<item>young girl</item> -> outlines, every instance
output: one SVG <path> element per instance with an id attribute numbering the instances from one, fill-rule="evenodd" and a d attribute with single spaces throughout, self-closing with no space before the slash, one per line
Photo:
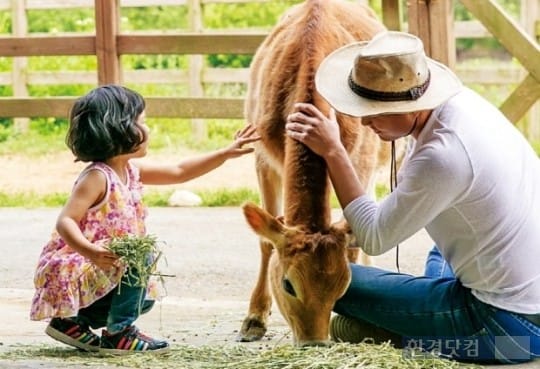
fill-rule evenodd
<path id="1" fill-rule="evenodd" d="M 142 184 L 170 184 L 184 182 L 202 175 L 222 165 L 227 159 L 239 157 L 254 150 L 242 146 L 260 140 L 251 124 L 236 134 L 234 142 L 226 148 L 183 161 L 176 165 L 153 165 L 136 163 L 131 160 L 143 157 L 147 154 L 149 129 L 145 122 L 145 102 L 141 95 L 124 87 L 113 85 L 107 85 L 95 89 L 76 101 L 72 109 L 66 141 L 77 160 L 91 163 L 82 172 L 76 181 L 71 195 L 57 219 L 56 231 L 41 253 L 34 280 L 36 289 L 31 308 L 31 320 L 51 319 L 45 332 L 54 339 L 83 350 L 116 353 L 166 351 L 169 347 L 168 342 L 151 338 L 141 333 L 133 324 L 140 314 L 149 311 L 154 302 L 144 297 L 152 290 L 123 283 L 124 268 L 114 253 L 107 249 L 108 241 L 114 237 L 126 235 L 141 236 L 146 234 L 145 222 L 146 210 L 142 202 Z M 100 337 L 90 330 L 105 327 Z"/>

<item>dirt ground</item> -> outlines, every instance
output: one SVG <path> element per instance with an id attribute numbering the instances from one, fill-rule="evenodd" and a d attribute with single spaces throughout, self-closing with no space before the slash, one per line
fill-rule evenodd
<path id="1" fill-rule="evenodd" d="M 0 165 L 4 174 L 0 176 L 0 192 L 34 192 L 39 194 L 55 192 L 69 192 L 74 181 L 81 170 L 85 167 L 86 163 L 75 163 L 72 154 L 66 151 L 61 153 L 49 154 L 30 159 L 26 157 L 7 155 L 0 158 Z M 242 157 L 227 161 L 222 166 L 207 174 L 191 181 L 181 184 L 170 186 L 152 186 L 152 189 L 169 189 L 174 188 L 190 190 L 226 187 L 245 187 L 256 188 L 257 184 L 254 169 L 254 162 L 252 154 Z M 174 164 L 185 158 L 196 154 L 189 152 L 175 152 L 149 156 L 145 161 Z"/>
<path id="2" fill-rule="evenodd" d="M 172 345 L 249 345 L 234 341 L 248 307 L 250 293 L 258 272 L 259 254 L 257 238 L 247 226 L 239 208 L 149 208 L 148 229 L 164 242 L 163 249 L 167 263 L 161 271 L 175 276 L 166 280 L 167 294 L 153 310 L 139 319 L 137 324 L 144 332 L 168 339 Z M 43 333 L 47 323 L 29 321 L 29 306 L 33 293 L 33 273 L 41 247 L 48 238 L 60 209 L 54 208 L 40 209 L 4 208 L 0 210 L 0 279 L 0 353 L 13 350 L 21 345 L 55 345 L 62 347 Z M 0 191 L 11 189 L 44 191 L 68 191 L 80 168 L 67 156 L 43 157 L 33 162 L 26 162 L 17 158 L 1 158 L 3 171 L 13 175 L 0 177 Z M 252 157 L 233 160 L 209 174 L 178 188 L 191 189 L 213 186 L 242 187 L 255 185 Z M 402 244 L 399 255 L 401 271 L 416 274 L 421 273 L 426 252 L 432 245 L 431 239 L 422 231 Z M 270 319 L 268 332 L 262 341 L 248 344 L 257 347 L 267 347 L 291 342 L 290 332 L 281 314 L 274 305 Z M 13 361 L 0 359 L 0 368 L 10 369 L 51 368 L 76 368 L 70 364 L 28 359 Z M 395 255 L 393 251 L 375 258 L 375 265 L 395 271 Z M 540 368 L 540 363 L 512 367 Z M 339 217 L 340 213 L 336 210 L 333 218 Z"/>

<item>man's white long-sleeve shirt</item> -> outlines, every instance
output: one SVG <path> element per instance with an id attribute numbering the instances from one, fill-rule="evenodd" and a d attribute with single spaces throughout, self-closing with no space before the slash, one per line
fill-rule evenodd
<path id="1" fill-rule="evenodd" d="M 413 144 L 400 170 L 396 189 L 378 204 L 366 195 L 353 200 L 343 211 L 364 251 L 372 255 L 383 254 L 424 227 L 453 269 L 458 279 L 481 301 L 503 309 L 520 313 L 540 313 L 540 160 L 521 133 L 493 106 L 471 90 L 465 89 L 434 110 L 418 138 Z"/>

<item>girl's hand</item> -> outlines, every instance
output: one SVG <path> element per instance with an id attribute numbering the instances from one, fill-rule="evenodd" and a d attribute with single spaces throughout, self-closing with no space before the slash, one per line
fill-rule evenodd
<path id="1" fill-rule="evenodd" d="M 111 251 L 105 247 L 93 244 L 95 246 L 88 251 L 88 255 L 85 255 L 90 261 L 103 270 L 107 270 L 113 267 L 119 266 L 119 257 Z"/>
<path id="2" fill-rule="evenodd" d="M 329 117 L 326 117 L 318 108 L 311 104 L 303 103 L 297 103 L 294 107 L 294 112 L 287 116 L 286 127 L 286 134 L 290 137 L 304 144 L 318 155 L 324 158 L 330 153 L 337 149 L 342 148 L 339 129 L 334 108 L 329 111 Z"/>
<path id="3" fill-rule="evenodd" d="M 255 142 L 262 138 L 256 134 L 256 128 L 253 124 L 248 124 L 242 129 L 236 132 L 234 138 L 234 142 L 228 147 L 226 149 L 227 154 L 229 158 L 235 158 L 254 151 L 254 148 L 249 147 L 245 149 L 243 146 L 250 143 Z"/>

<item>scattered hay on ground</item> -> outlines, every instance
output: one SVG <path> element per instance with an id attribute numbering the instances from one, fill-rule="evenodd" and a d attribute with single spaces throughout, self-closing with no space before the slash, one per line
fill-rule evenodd
<path id="1" fill-rule="evenodd" d="M 395 349 L 388 344 L 379 345 L 338 343 L 328 347 L 314 347 L 300 348 L 289 345 L 280 345 L 267 349 L 255 348 L 242 345 L 212 346 L 197 346 L 181 345 L 173 346 L 169 352 L 164 354 L 133 354 L 125 356 L 105 356 L 98 354 L 86 353 L 70 349 L 48 346 L 18 346 L 0 354 L 0 360 L 22 361 L 27 360 L 39 360 L 43 362 L 62 362 L 62 368 L 68 365 L 90 367 L 116 367 L 146 369 L 196 369 L 343 369 L 354 368 L 385 369 L 447 369 L 480 368 L 479 366 L 467 365 L 438 358 L 424 356 L 415 358 L 405 357 L 402 350 Z"/>

